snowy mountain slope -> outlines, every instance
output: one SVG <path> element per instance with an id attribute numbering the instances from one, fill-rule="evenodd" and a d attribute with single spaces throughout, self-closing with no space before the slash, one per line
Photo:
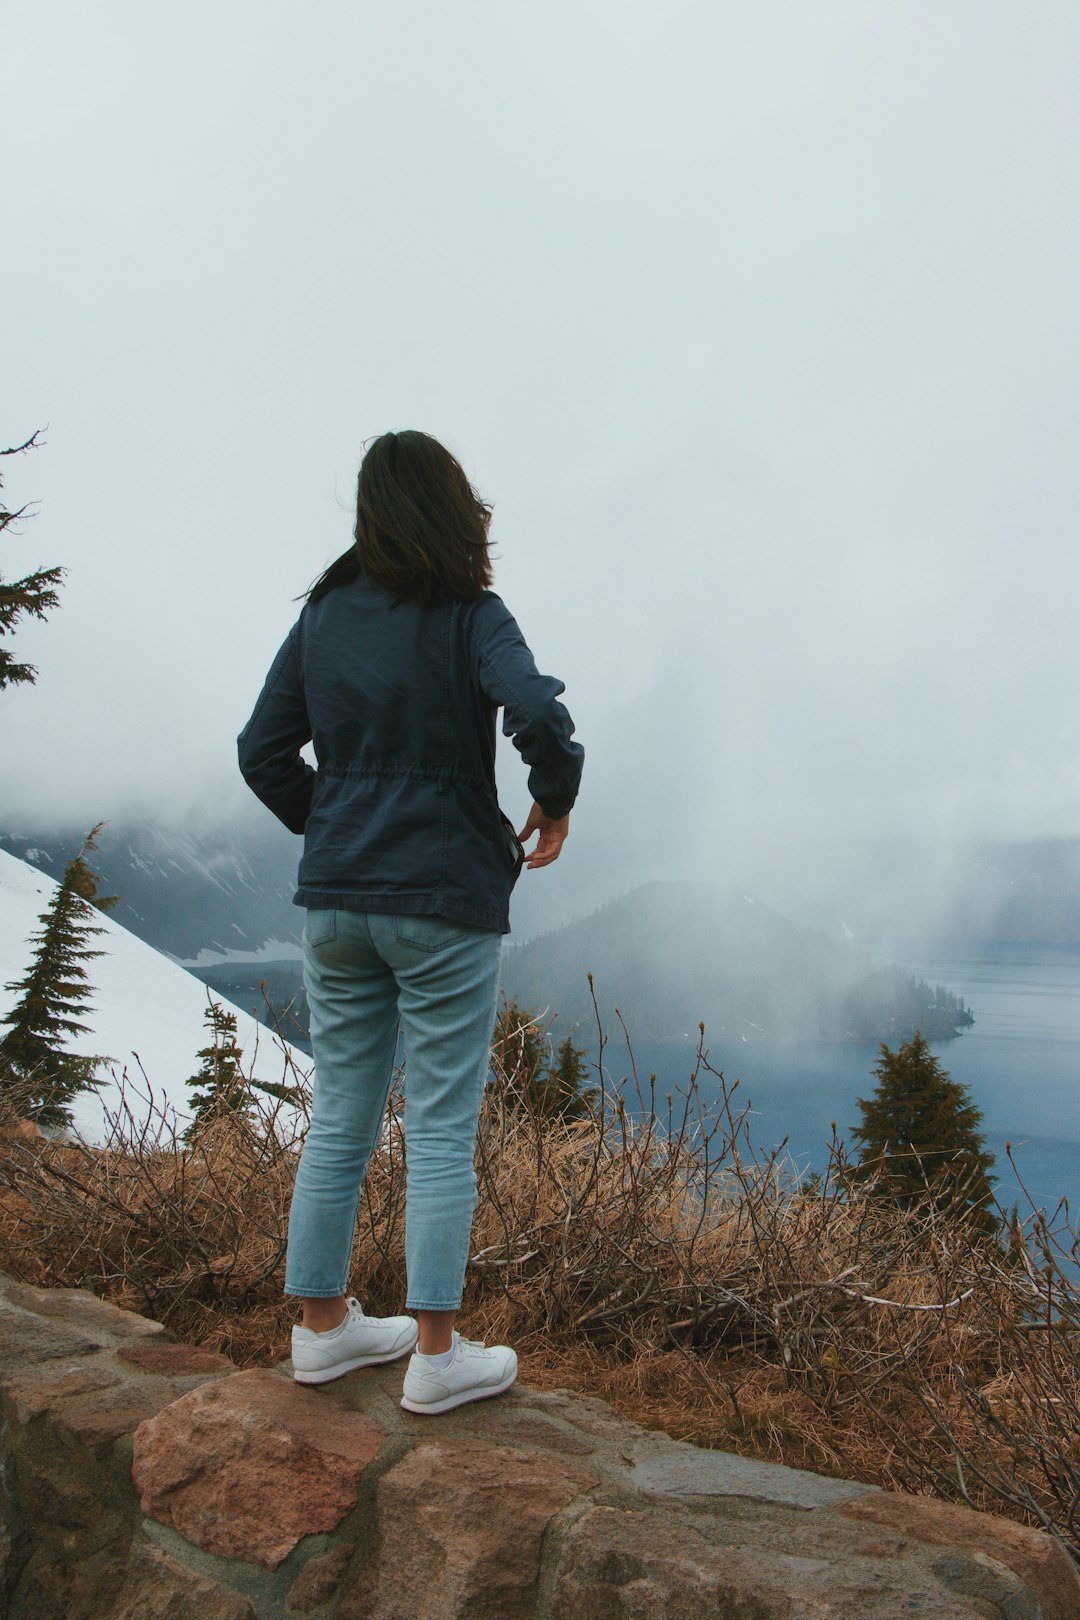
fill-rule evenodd
<path id="1" fill-rule="evenodd" d="M 159 1103 L 163 1097 L 183 1123 L 188 1116 L 186 1079 L 198 1069 L 197 1051 L 207 1042 L 204 1021 L 208 992 L 205 985 L 123 927 L 109 915 L 99 917 L 103 930 L 94 943 L 105 954 L 88 964 L 93 993 L 84 1016 L 89 1031 L 71 1042 L 74 1051 L 108 1054 L 115 1077 L 107 1077 L 98 1093 L 81 1096 L 73 1105 L 76 1129 L 91 1141 L 103 1135 L 103 1109 L 115 1108 L 120 1096 L 120 1078 L 126 1068 L 134 1083 L 126 1098 L 131 1107 L 145 1086 L 139 1071 L 140 1062 Z M 39 929 L 38 919 L 54 895 L 57 883 L 36 868 L 0 850 L 0 987 L 25 976 L 32 954 L 31 935 Z M 244 1052 L 245 1064 L 261 1081 L 295 1083 L 289 1072 L 291 1061 L 306 1075 L 310 1064 L 303 1054 L 277 1040 L 245 1013 L 237 1011 L 238 1040 Z M 18 1000 L 15 992 L 0 988 L 0 1017 L 4 1016 Z"/>
<path id="2" fill-rule="evenodd" d="M 292 904 L 301 844 L 252 799 L 250 807 L 226 819 L 174 822 L 139 819 L 107 821 L 99 835 L 92 865 L 100 880 L 100 893 L 120 896 L 113 917 L 147 943 L 187 965 L 201 956 L 220 962 L 267 960 L 267 942 L 274 942 L 273 961 L 298 958 L 302 912 Z M 59 880 L 67 860 L 80 848 L 87 829 L 72 825 L 46 833 L 41 829 L 0 829 L 0 848 Z"/>

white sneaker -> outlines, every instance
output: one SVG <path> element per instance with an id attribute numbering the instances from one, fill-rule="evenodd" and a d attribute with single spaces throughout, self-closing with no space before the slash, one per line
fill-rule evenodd
<path id="1" fill-rule="evenodd" d="M 445 1369 L 434 1367 L 428 1359 L 414 1352 L 405 1375 L 401 1406 L 408 1411 L 421 1414 L 436 1414 L 448 1411 L 462 1404 L 498 1395 L 510 1387 L 517 1377 L 517 1358 L 513 1349 L 500 1345 L 492 1347 L 462 1338 L 455 1332 L 453 1336 L 454 1357 Z"/>
<path id="2" fill-rule="evenodd" d="M 395 1360 L 413 1349 L 417 1340 L 418 1328 L 415 1319 L 406 1315 L 379 1318 L 364 1316 L 355 1297 L 347 1300 L 346 1316 L 339 1326 L 326 1332 L 316 1332 L 298 1325 L 292 1328 L 292 1359 L 295 1382 L 317 1384 L 333 1380 L 354 1369 Z"/>

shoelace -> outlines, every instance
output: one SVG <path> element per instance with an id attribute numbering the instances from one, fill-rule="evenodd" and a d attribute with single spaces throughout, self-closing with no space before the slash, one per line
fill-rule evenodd
<path id="1" fill-rule="evenodd" d="M 349 1297 L 346 1302 L 347 1308 L 347 1316 L 353 1316 L 365 1324 L 376 1325 L 380 1322 L 378 1318 L 369 1317 L 363 1312 L 359 1302 L 355 1297 Z"/>

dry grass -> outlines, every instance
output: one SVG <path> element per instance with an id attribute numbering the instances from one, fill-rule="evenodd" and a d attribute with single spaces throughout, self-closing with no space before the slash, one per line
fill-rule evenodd
<path id="1" fill-rule="evenodd" d="M 851 1180 L 838 1144 L 821 1186 L 805 1192 L 781 1159 L 756 1155 L 733 1098 L 702 1052 L 687 1093 L 660 1118 L 647 1087 L 602 1077 L 602 1105 L 585 1121 L 562 1127 L 531 1112 L 510 1039 L 497 1048 L 477 1146 L 479 1197 L 462 1317 L 469 1333 L 516 1344 L 528 1382 L 596 1394 L 636 1421 L 703 1444 L 985 1507 L 1046 1528 L 1080 1558 L 1080 1309 L 1076 1241 L 1063 1210 L 1050 1220 L 1035 1208 L 998 1243 L 931 1205 L 906 1211 Z M 281 1298 L 287 1212 L 304 1119 L 256 1100 L 251 1117 L 224 1117 L 186 1147 L 167 1111 L 150 1099 L 115 1116 L 105 1145 L 49 1140 L 10 1120 L 0 1139 L 0 1267 L 33 1284 L 84 1287 L 165 1322 L 177 1336 L 224 1351 L 244 1366 L 283 1358 L 294 1307 Z M 399 1311 L 403 1299 L 405 1146 L 399 1097 L 364 1187 L 351 1284 L 372 1312 Z M 705 1108 L 696 1082 L 707 1071 L 721 1095 L 718 1107 Z"/>

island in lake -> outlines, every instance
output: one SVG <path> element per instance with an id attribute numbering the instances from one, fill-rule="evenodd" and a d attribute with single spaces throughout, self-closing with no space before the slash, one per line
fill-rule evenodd
<path id="1" fill-rule="evenodd" d="M 874 965 L 862 949 L 797 925 L 742 890 L 697 883 L 656 882 L 645 885 L 562 928 L 506 949 L 502 987 L 524 1007 L 558 1013 L 562 1026 L 575 1025 L 584 1035 L 597 1027 L 590 973 L 603 1027 L 612 1030 L 619 1009 L 637 1040 L 680 1039 L 704 1021 L 709 1034 L 787 1040 L 905 1040 L 918 1028 L 929 1040 L 947 1039 L 975 1021 L 960 997 L 945 987 L 928 985 L 900 967 Z"/>

